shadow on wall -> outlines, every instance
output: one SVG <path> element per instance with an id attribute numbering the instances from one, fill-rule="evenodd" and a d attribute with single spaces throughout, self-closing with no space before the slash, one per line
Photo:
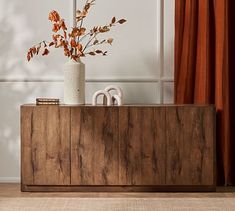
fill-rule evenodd
<path id="1" fill-rule="evenodd" d="M 19 116 L 20 105 L 29 102 L 33 102 L 35 98 L 42 95 L 45 97 L 61 97 L 63 93 L 61 83 L 28 82 L 24 82 L 24 78 L 36 78 L 51 75 L 50 78 L 54 75 L 61 75 L 61 65 L 65 60 L 60 51 L 55 52 L 46 58 L 36 58 L 29 63 L 26 60 L 26 54 L 27 48 L 31 46 L 35 41 L 44 39 L 44 29 L 48 28 L 42 24 L 42 22 L 37 20 L 35 24 L 33 20 L 41 17 L 41 10 L 46 13 L 45 5 L 54 7 L 54 0 L 50 5 L 47 0 L 41 1 L 23 0 L 17 1 L 1 0 L 0 13 L 0 105 L 0 180 L 11 177 L 14 179 L 19 176 L 20 138 L 19 122 L 20 120 Z M 124 89 L 126 99 L 125 103 L 156 103 L 158 96 L 156 82 L 152 83 L 112 83 L 118 85 Z M 144 64 L 140 69 L 135 58 L 125 58 L 121 60 L 113 60 L 118 65 L 114 67 L 117 73 L 123 69 L 121 65 L 129 64 L 128 68 L 140 78 L 144 67 L 146 76 L 151 74 L 155 67 L 155 55 L 144 52 L 140 52 L 143 54 Z M 87 83 L 87 100 L 91 100 L 92 94 L 98 89 L 102 89 L 111 84 L 109 83 Z M 19 79 L 19 82 L 11 82 L 11 77 Z M 35 3 L 36 11 L 31 11 Z M 44 4 L 44 6 L 38 8 L 40 4 Z M 99 59 L 99 64 L 102 64 L 102 60 Z M 64 0 L 62 6 L 68 0 Z M 32 21 L 32 15 L 36 16 Z M 98 70 L 102 70 L 101 66 Z M 170 95 L 170 88 L 168 91 Z"/>
<path id="2" fill-rule="evenodd" d="M 46 93 L 45 86 L 37 86 L 37 84 L 20 82 L 9 82 L 13 74 L 15 78 L 22 75 L 20 73 L 24 72 L 25 76 L 29 75 L 35 68 L 35 64 L 28 65 L 25 56 L 28 40 L 33 40 L 33 33 L 27 26 L 27 18 L 24 14 L 20 14 L 16 7 L 16 3 L 23 3 L 19 1 L 15 1 L 1 0 L 0 19 L 0 80 L 0 135 L 0 180 L 15 180 L 19 175 L 19 158 L 20 154 L 19 149 L 20 142 L 19 127 L 19 116 L 20 104 L 25 103 L 36 89 L 38 93 Z M 40 67 L 41 75 L 47 70 L 42 66 L 46 66 L 41 63 L 40 65 L 36 66 L 36 71 L 39 70 L 38 66 Z"/>

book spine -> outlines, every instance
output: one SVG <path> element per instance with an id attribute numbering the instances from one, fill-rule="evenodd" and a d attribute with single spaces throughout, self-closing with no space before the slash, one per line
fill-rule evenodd
<path id="1" fill-rule="evenodd" d="M 38 98 L 37 97 L 36 102 L 59 102 L 59 99 L 54 99 L 44 98 L 46 99 L 42 98 Z"/>
<path id="2" fill-rule="evenodd" d="M 59 102 L 36 102 L 36 105 L 59 105 Z"/>

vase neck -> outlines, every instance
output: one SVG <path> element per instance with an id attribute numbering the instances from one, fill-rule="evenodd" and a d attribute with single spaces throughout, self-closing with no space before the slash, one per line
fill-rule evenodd
<path id="1" fill-rule="evenodd" d="M 67 62 L 77 64 L 82 64 L 82 62 L 80 58 L 79 57 L 77 61 L 72 60 L 74 59 L 69 59 L 69 61 Z"/>

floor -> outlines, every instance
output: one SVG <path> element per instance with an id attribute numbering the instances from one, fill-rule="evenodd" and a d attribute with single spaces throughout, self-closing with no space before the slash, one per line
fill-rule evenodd
<path id="1" fill-rule="evenodd" d="M 0 210 L 8 211 L 21 210 L 35 211 L 38 210 L 57 210 L 55 211 L 69 210 L 90 211 L 97 210 L 104 211 L 108 210 L 123 211 L 136 210 L 145 211 L 160 210 L 184 211 L 188 210 L 192 211 L 196 210 L 205 211 L 216 210 L 235 211 L 235 187 L 225 188 L 217 188 L 217 192 L 213 193 L 24 193 L 20 192 L 20 184 L 0 184 Z"/>

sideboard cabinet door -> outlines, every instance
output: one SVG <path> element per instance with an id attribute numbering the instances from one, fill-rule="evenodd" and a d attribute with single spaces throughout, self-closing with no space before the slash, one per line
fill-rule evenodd
<path id="1" fill-rule="evenodd" d="M 21 163 L 22 185 L 70 185 L 70 108 L 60 106 L 21 106 L 21 150 Z"/>
<path id="2" fill-rule="evenodd" d="M 214 106 L 179 106 L 166 107 L 166 148 L 167 146 L 166 155 L 166 184 L 173 186 L 214 186 L 215 184 L 215 145 L 215 110 Z"/>
<path id="3" fill-rule="evenodd" d="M 161 107 L 95 107 L 75 107 L 71 109 L 71 185 L 110 185 L 133 186 L 165 185 L 165 153 L 166 149 L 165 138 L 165 108 Z"/>
<path id="4" fill-rule="evenodd" d="M 118 128 L 118 108 L 112 107 L 91 107 L 71 107 L 71 185 L 119 185 L 119 180 L 118 176 L 119 168 L 119 151 Z"/>
<path id="5" fill-rule="evenodd" d="M 165 129 L 165 107 L 157 107 L 137 106 L 135 107 L 121 107 L 119 111 L 119 124 L 120 160 L 120 169 L 119 173 L 120 183 L 122 184 L 134 186 L 150 186 L 165 185 L 165 160 L 166 156 Z"/>

